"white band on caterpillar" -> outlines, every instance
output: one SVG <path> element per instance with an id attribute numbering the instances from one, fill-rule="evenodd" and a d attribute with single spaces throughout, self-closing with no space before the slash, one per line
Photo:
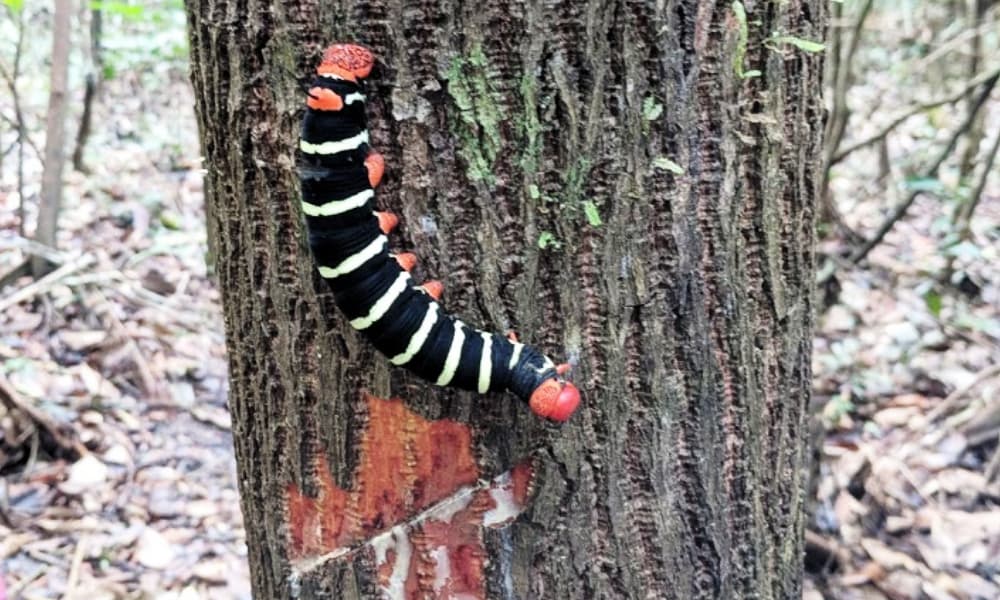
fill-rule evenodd
<path id="1" fill-rule="evenodd" d="M 410 279 L 408 272 L 403 271 L 388 289 L 372 306 L 368 314 L 364 317 L 357 318 L 350 321 L 350 325 L 355 329 L 362 330 L 372 326 L 376 322 L 387 312 L 393 303 L 404 292 Z"/>
<path id="2" fill-rule="evenodd" d="M 350 273 L 359 268 L 365 263 L 383 252 L 383 247 L 388 244 L 387 238 L 383 235 L 379 235 L 367 246 L 355 254 L 348 257 L 336 266 L 332 268 L 320 265 L 319 269 L 320 275 L 325 278 L 332 279 Z"/>
<path id="3" fill-rule="evenodd" d="M 302 209 L 304 213 L 309 216 L 331 216 L 341 214 L 365 206 L 370 200 L 374 198 L 374 190 L 368 189 L 352 195 L 344 199 L 332 201 L 319 205 L 315 205 L 302 200 Z"/>
<path id="4" fill-rule="evenodd" d="M 309 154 L 330 155 L 359 148 L 363 144 L 367 144 L 369 141 L 368 131 L 364 130 L 356 135 L 342 140 L 334 141 L 329 141 L 318 144 L 313 144 L 304 140 L 300 140 L 300 148 L 302 152 Z"/>
<path id="5" fill-rule="evenodd" d="M 438 318 L 438 312 L 439 304 L 432 302 L 421 324 L 418 329 L 411 338 L 404 352 L 391 358 L 390 362 L 395 365 L 400 366 L 409 362 L 422 348 Z"/>

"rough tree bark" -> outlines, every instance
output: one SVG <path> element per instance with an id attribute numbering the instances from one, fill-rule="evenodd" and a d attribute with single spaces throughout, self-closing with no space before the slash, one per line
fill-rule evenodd
<path id="1" fill-rule="evenodd" d="M 463 592 L 493 598 L 799 598 L 804 513 L 805 415 L 810 385 L 814 208 L 820 164 L 822 56 L 766 41 L 774 34 L 822 40 L 826 22 L 826 0 L 746 1 L 742 20 L 729 0 L 402 2 L 396 0 L 251 2 L 188 0 L 192 69 L 205 156 L 208 211 L 224 304 L 231 371 L 231 410 L 254 589 L 259 598 L 445 597 Z M 326 43 L 350 40 L 369 45 L 380 60 L 368 93 L 373 146 L 386 155 L 388 170 L 377 202 L 401 215 L 402 230 L 393 243 L 420 255 L 422 276 L 445 281 L 445 305 L 468 321 L 501 331 L 510 328 L 552 355 L 571 357 L 584 398 L 581 411 L 562 429 L 542 423 L 509 395 L 484 397 L 441 390 L 392 368 L 346 325 L 322 287 L 305 244 L 298 203 L 294 152 L 304 88 Z M 504 497 L 523 515 L 507 527 L 496 527 Z M 520 463 L 508 480 L 488 480 Z"/>

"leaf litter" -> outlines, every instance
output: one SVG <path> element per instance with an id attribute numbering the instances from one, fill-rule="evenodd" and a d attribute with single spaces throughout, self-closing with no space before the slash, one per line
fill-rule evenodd
<path id="1" fill-rule="evenodd" d="M 965 240 L 956 245 L 951 215 L 963 190 L 956 156 L 951 157 L 928 189 L 859 266 L 837 261 L 835 299 L 818 315 L 814 351 L 814 432 L 818 458 L 810 492 L 813 502 L 808 529 L 804 599 L 989 600 L 1000 598 L 1000 228 L 1000 175 L 994 166 Z M 885 147 L 875 145 L 853 152 L 834 168 L 830 188 L 847 228 L 870 236 L 897 202 L 899 182 L 966 116 L 964 104 L 956 103 L 950 112 L 927 111 L 896 127 Z M 851 91 L 856 117 L 852 119 L 846 146 L 884 127 L 895 109 L 938 94 L 944 64 L 928 70 L 932 84 L 901 84 L 906 75 L 905 39 L 898 49 L 884 36 L 905 35 L 906 27 L 894 21 L 902 12 L 880 12 L 871 30 L 881 37 L 869 55 L 859 55 L 861 80 Z M 983 110 L 985 138 L 978 153 L 975 174 L 982 172 L 981 160 L 1000 127 L 1000 102 L 995 91 Z M 826 237 L 820 244 L 820 270 L 831 257 L 848 256 L 853 248 L 843 235 Z M 887 59 L 902 66 L 890 77 L 876 67 Z"/>
<path id="2" fill-rule="evenodd" d="M 103 84 L 101 101 L 95 104 L 95 128 L 87 149 L 88 176 L 67 169 L 55 275 L 41 282 L 22 277 L 0 291 L 0 552 L 0 574 L 8 598 L 168 599 L 250 598 L 244 530 L 241 521 L 226 395 L 226 359 L 218 291 L 207 270 L 201 169 L 192 97 L 185 65 L 163 62 L 151 74 L 125 70 Z M 0 276 L 28 257 L 32 245 L 18 235 L 17 184 L 11 167 L 0 171 Z M 39 162 L 30 151 L 26 152 L 28 232 L 33 227 Z M 25 101 L 33 136 L 41 140 L 45 98 L 28 95 Z M 10 142 L 5 129 L 0 135 L 4 148 Z"/>

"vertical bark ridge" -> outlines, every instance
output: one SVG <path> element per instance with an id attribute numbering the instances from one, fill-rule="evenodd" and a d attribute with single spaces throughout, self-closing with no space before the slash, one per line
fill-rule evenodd
<path id="1" fill-rule="evenodd" d="M 485 79 L 497 117 L 496 132 L 502 142 L 492 168 L 494 184 L 482 201 L 486 210 L 495 210 L 497 216 L 489 221 L 496 223 L 491 244 L 497 249 L 498 271 L 497 292 L 503 307 L 502 324 L 508 327 L 517 325 L 518 304 L 516 286 L 523 285 L 524 260 L 520 249 L 527 246 L 522 205 L 529 183 L 520 166 L 521 149 L 524 143 L 523 134 L 524 113 L 526 109 L 520 101 L 520 74 L 523 70 L 522 59 L 523 33 L 526 29 L 524 0 L 514 0 L 507 2 L 491 2 L 484 8 L 477 5 L 467 5 L 475 11 L 470 17 L 475 21 L 475 12 L 481 12 L 482 30 L 491 33 L 480 40 L 487 67 Z"/>

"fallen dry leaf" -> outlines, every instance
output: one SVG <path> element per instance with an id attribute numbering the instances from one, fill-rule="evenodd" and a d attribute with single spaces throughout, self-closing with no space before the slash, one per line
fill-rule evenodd
<path id="1" fill-rule="evenodd" d="M 160 532 L 148 526 L 138 538 L 133 558 L 136 562 L 145 567 L 158 570 L 166 568 L 173 560 L 176 554 L 176 549 Z"/>

